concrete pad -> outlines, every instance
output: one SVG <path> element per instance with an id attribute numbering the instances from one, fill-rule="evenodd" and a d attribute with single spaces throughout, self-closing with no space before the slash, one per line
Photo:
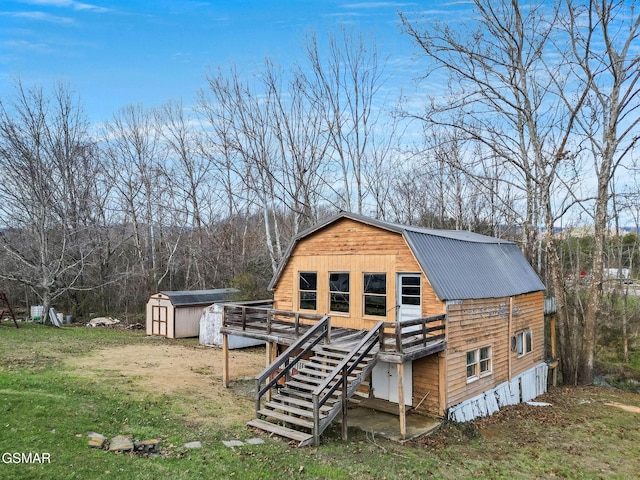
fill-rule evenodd
<path id="1" fill-rule="evenodd" d="M 244 440 L 246 441 L 244 442 L 251 445 L 256 445 L 263 444 L 265 443 L 263 439 L 259 438 L 252 438 Z"/>
<path id="2" fill-rule="evenodd" d="M 417 414 L 407 414 L 406 419 L 406 438 L 400 439 L 400 433 L 399 416 L 388 413 L 370 409 L 365 407 L 358 406 L 348 409 L 347 418 L 347 423 L 348 427 L 354 427 L 359 429 L 394 441 L 403 442 L 412 439 L 430 432 L 436 428 L 441 424 L 441 419 L 439 419 Z"/>
<path id="3" fill-rule="evenodd" d="M 193 442 L 188 442 L 184 444 L 184 447 L 190 449 L 197 449 L 202 447 L 202 445 L 200 441 L 191 441 Z"/>

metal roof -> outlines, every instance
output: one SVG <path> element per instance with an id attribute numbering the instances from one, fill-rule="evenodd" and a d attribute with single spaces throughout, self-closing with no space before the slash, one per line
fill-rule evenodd
<path id="1" fill-rule="evenodd" d="M 472 235 L 465 238 L 457 234 L 442 235 L 405 230 L 404 236 L 439 299 L 446 300 L 504 297 L 544 290 L 546 288 L 515 243 L 480 235 Z"/>
<path id="2" fill-rule="evenodd" d="M 199 305 L 209 305 L 217 302 L 230 300 L 241 291 L 234 288 L 222 288 L 224 289 L 202 290 L 178 291 L 163 291 L 159 292 L 169 297 L 169 298 L 173 306 Z"/>
<path id="3" fill-rule="evenodd" d="M 545 290 L 544 285 L 515 243 L 467 231 L 453 230 L 441 230 L 407 226 L 382 221 L 347 212 L 343 212 L 327 220 L 302 232 L 292 240 L 280 265 L 269 286 L 272 290 L 280 276 L 288 259 L 299 240 L 343 218 L 349 219 L 401 234 L 404 238 L 440 300 L 461 300 L 475 298 L 497 298 Z"/>

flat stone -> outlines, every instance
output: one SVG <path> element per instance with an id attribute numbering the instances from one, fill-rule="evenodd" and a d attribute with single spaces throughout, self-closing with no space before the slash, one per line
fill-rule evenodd
<path id="1" fill-rule="evenodd" d="M 116 452 L 129 452 L 134 450 L 134 444 L 132 438 L 128 436 L 119 435 L 112 438 L 110 444 L 109 451 Z"/>
<path id="2" fill-rule="evenodd" d="M 188 442 L 184 444 L 185 449 L 186 448 L 193 449 L 201 448 L 202 446 L 201 442 L 199 441 L 191 441 L 193 442 Z"/>
<path id="3" fill-rule="evenodd" d="M 106 437 L 98 433 L 94 432 L 90 432 L 86 434 L 89 438 L 89 440 L 88 445 L 92 448 L 103 448 L 104 445 L 106 441 Z"/>
<path id="4" fill-rule="evenodd" d="M 250 438 L 245 440 L 245 443 L 249 444 L 254 445 L 264 444 L 265 443 L 263 439 L 261 438 Z"/>
<path id="5" fill-rule="evenodd" d="M 239 447 L 244 445 L 244 443 L 240 441 L 236 440 L 231 440 L 229 441 L 223 441 L 223 444 L 228 447 L 230 448 L 235 447 Z"/>

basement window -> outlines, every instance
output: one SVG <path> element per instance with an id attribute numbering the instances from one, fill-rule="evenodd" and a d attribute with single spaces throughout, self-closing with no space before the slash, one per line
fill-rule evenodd
<path id="1" fill-rule="evenodd" d="M 386 292 L 386 273 L 364 273 L 364 286 L 363 290 L 364 300 L 364 315 L 381 316 L 386 316 L 387 305 Z"/>
<path id="2" fill-rule="evenodd" d="M 466 353 L 466 365 L 467 383 L 474 381 L 481 377 L 488 375 L 492 373 L 491 348 L 492 347 L 486 346 Z"/>
<path id="3" fill-rule="evenodd" d="M 299 272 L 299 308 L 306 310 L 317 310 L 317 272 Z"/>
<path id="4" fill-rule="evenodd" d="M 329 274 L 330 312 L 348 313 L 349 311 L 350 297 L 349 272 L 334 272 Z"/>

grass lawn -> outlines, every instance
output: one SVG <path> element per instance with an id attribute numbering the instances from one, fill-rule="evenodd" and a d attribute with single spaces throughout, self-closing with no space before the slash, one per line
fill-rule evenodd
<path id="1" fill-rule="evenodd" d="M 158 349 L 183 349 L 193 341 L 148 339 L 143 333 L 111 329 L 72 327 L 62 329 L 22 323 L 18 330 L 9 322 L 0 323 L 0 455 L 11 453 L 48 453 L 51 463 L 11 463 L 0 460 L 0 479 L 194 479 L 199 478 L 282 479 L 286 478 L 333 479 L 406 479 L 429 478 L 458 479 L 602 478 L 635 479 L 640 471 L 640 395 L 602 388 L 554 389 L 543 397 L 552 407 L 513 406 L 492 417 L 461 425 L 445 424 L 434 434 L 403 446 L 351 429 L 349 442 L 342 442 L 337 425 L 323 435 L 321 447 L 294 448 L 283 442 L 263 436 L 265 444 L 226 448 L 221 440 L 245 440 L 257 435 L 246 428 L 243 421 L 225 419 L 225 411 L 239 407 L 251 413 L 253 401 L 246 388 L 229 391 L 217 400 L 190 399 L 176 390 L 154 392 L 143 388 L 142 379 L 116 373 L 87 375 L 82 362 L 96 352 L 157 345 Z M 93 430 L 109 437 L 121 434 L 132 435 L 136 440 L 161 439 L 162 454 L 149 456 L 112 453 L 88 447 L 86 433 Z M 221 388 L 217 382 L 203 374 L 203 388 Z M 202 442 L 202 449 L 185 449 L 183 443 L 196 440 Z M 201 350 L 193 349 L 190 355 L 198 355 Z"/>

